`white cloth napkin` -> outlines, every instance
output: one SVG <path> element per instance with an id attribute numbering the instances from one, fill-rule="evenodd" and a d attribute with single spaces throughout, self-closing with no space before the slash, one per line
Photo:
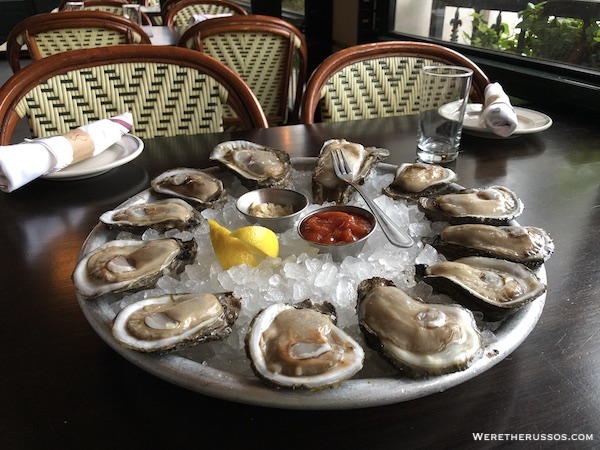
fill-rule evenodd
<path id="1" fill-rule="evenodd" d="M 27 140 L 23 143 L 6 146 L 0 146 L 0 190 L 10 192 L 43 175 L 58 171 L 70 165 L 99 154 L 119 140 L 132 129 L 133 121 L 131 113 L 125 113 L 108 119 L 103 119 L 80 127 L 62 135 L 32 140 Z"/>
<path id="2" fill-rule="evenodd" d="M 189 24 L 190 26 L 208 19 L 222 17 L 227 17 L 232 15 L 232 13 L 222 13 L 220 14 L 193 14 L 193 15 L 189 20 Z"/>
<path id="3" fill-rule="evenodd" d="M 485 89 L 485 101 L 480 121 L 488 129 L 499 136 L 508 137 L 515 131 L 518 121 L 517 116 L 511 104 L 508 96 L 504 91 L 500 84 L 496 82 L 488 84 Z"/>

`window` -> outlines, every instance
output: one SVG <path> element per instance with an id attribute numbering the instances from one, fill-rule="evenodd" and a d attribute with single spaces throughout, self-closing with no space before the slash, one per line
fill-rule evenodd
<path id="1" fill-rule="evenodd" d="M 550 0 L 538 3 L 533 3 L 521 0 L 391 0 L 383 3 L 389 7 L 377 13 L 388 26 L 381 30 L 378 38 L 395 38 L 431 41 L 451 47 L 467 55 L 483 68 L 491 79 L 500 81 L 511 94 L 522 99 L 542 103 L 570 104 L 600 110 L 600 1 L 571 0 L 563 1 Z"/>

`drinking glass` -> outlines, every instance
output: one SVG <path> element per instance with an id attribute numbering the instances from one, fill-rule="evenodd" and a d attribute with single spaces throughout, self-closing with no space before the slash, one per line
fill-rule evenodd
<path id="1" fill-rule="evenodd" d="M 141 25 L 141 12 L 139 4 L 125 4 L 122 6 L 123 10 L 123 16 L 127 18 L 138 25 Z"/>
<path id="2" fill-rule="evenodd" d="M 74 1 L 70 1 L 65 4 L 65 10 L 68 11 L 83 10 L 84 8 L 84 2 Z"/>
<path id="3" fill-rule="evenodd" d="M 426 66 L 422 68 L 420 80 L 421 84 L 419 103 L 419 116 L 417 136 L 417 159 L 423 162 L 436 164 L 455 161 L 458 155 L 463 125 L 463 120 L 467 105 L 472 79 L 472 69 L 456 66 Z"/>

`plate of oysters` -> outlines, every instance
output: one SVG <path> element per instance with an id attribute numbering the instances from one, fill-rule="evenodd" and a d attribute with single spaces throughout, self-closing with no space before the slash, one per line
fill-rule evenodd
<path id="1" fill-rule="evenodd" d="M 544 263 L 554 251 L 553 241 L 541 227 L 520 225 L 516 220 L 524 206 L 517 194 L 505 186 L 463 187 L 453 171 L 437 165 L 410 163 L 395 166 L 383 162 L 390 152 L 337 138 L 324 142 L 319 157 L 291 159 L 286 152 L 245 141 L 228 141 L 217 146 L 210 155 L 216 165 L 206 169 L 172 168 L 151 181 L 151 187 L 103 214 L 84 244 L 72 276 L 80 306 L 91 326 L 113 349 L 134 364 L 167 381 L 202 394 L 248 404 L 295 409 L 351 409 L 397 403 L 437 393 L 467 381 L 496 365 L 517 348 L 534 328 L 542 312 L 547 289 Z M 356 179 L 392 220 L 410 234 L 415 244 L 404 249 L 390 244 L 377 223 L 362 247 L 338 260 L 300 237 L 299 225 L 308 214 L 336 204 L 367 208 L 355 191 L 334 175 L 330 153 L 340 147 L 350 161 Z M 267 188 L 288 189 L 305 195 L 310 201 L 290 228 L 277 231 L 278 253 L 223 269 L 211 242 L 211 223 L 217 223 L 229 230 L 253 226 L 236 207 L 236 200 L 246 192 Z"/>

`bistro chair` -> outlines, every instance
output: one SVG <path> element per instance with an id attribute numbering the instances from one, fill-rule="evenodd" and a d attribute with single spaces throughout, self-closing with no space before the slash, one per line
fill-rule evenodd
<path id="1" fill-rule="evenodd" d="M 98 47 L 125 44 L 151 44 L 150 39 L 143 29 L 124 17 L 102 11 L 65 11 L 60 13 L 48 13 L 32 16 L 24 20 L 15 26 L 7 38 L 7 58 L 14 73 L 21 69 L 20 62 L 21 50 L 23 45 L 27 45 L 27 51 L 32 61 L 38 60 L 61 52 L 90 47 Z"/>
<path id="2" fill-rule="evenodd" d="M 217 15 L 221 14 L 242 15 L 248 15 L 247 11 L 239 5 L 225 1 L 219 0 L 175 0 L 172 2 L 167 2 L 162 6 L 163 16 L 163 24 L 171 28 L 178 30 L 181 35 L 182 33 L 193 24 L 194 15 Z"/>
<path id="3" fill-rule="evenodd" d="M 123 5 L 131 2 L 124 0 L 85 0 L 83 10 L 93 10 L 107 12 L 123 16 Z M 152 25 L 152 22 L 147 14 L 142 12 L 141 15 L 142 21 L 142 25 Z M 66 3 L 71 0 L 63 0 L 59 6 L 59 12 L 66 12 L 62 10 L 66 7 Z"/>
<path id="4" fill-rule="evenodd" d="M 474 102 L 483 103 L 485 88 L 490 81 L 483 71 L 472 61 L 454 50 L 436 44 L 402 41 L 390 41 L 357 45 L 338 51 L 323 61 L 315 70 L 308 81 L 302 103 L 301 121 L 306 124 L 311 124 L 317 121 L 329 122 L 406 115 L 418 113 L 419 101 L 419 72 L 422 67 L 428 65 L 457 65 L 467 67 L 473 70 L 473 79 L 470 99 Z"/>
<path id="5" fill-rule="evenodd" d="M 248 129 L 268 127 L 265 116 L 254 94 L 237 74 L 213 58 L 195 51 L 178 47 L 139 45 L 120 45 L 110 47 L 75 50 L 61 53 L 33 62 L 12 76 L 0 89 L 0 145 L 7 145 L 19 121 L 26 117 L 33 138 L 62 134 L 81 125 L 128 111 L 132 113 L 134 122 L 132 133 L 142 138 L 218 132 L 223 131 L 222 105 L 228 104 Z"/>
<path id="6" fill-rule="evenodd" d="M 306 80 L 307 46 L 303 35 L 295 26 L 284 20 L 270 16 L 254 15 L 239 15 L 225 18 L 214 18 L 200 22 L 187 29 L 180 39 L 177 45 L 201 51 L 217 59 L 235 71 L 251 88 L 260 102 L 271 125 L 279 125 L 290 122 L 297 122 L 303 88 Z"/>

